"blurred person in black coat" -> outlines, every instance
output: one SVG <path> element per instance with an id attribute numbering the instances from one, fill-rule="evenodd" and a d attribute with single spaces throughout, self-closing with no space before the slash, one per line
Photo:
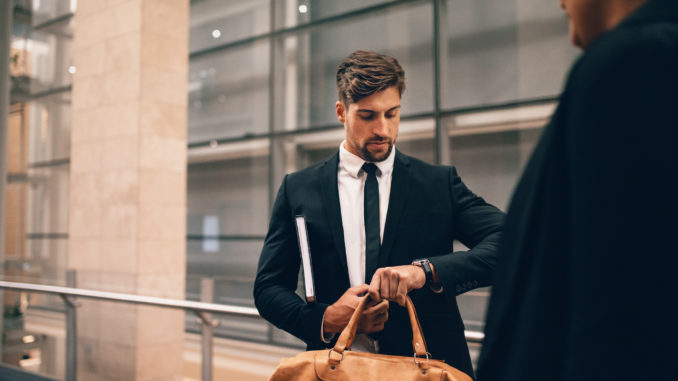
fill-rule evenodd
<path id="1" fill-rule="evenodd" d="M 477 373 L 480 380 L 678 380 L 678 298 L 675 278 L 678 266 L 678 0 L 560 0 L 568 15 L 573 43 L 586 50 L 572 68 L 557 109 L 538 144 L 513 195 L 505 225 L 488 313 L 485 340 Z"/>

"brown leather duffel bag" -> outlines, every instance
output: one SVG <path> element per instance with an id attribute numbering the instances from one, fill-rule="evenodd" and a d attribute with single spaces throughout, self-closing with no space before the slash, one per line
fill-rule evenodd
<path id="1" fill-rule="evenodd" d="M 303 352 L 292 358 L 283 359 L 269 381 L 299 380 L 303 381 L 318 380 L 354 381 L 381 380 L 427 380 L 450 381 L 472 381 L 470 377 L 464 373 L 441 361 L 431 359 L 426 349 L 426 345 L 412 301 L 407 297 L 407 305 L 413 333 L 413 345 L 414 353 L 413 357 L 395 356 L 350 351 L 350 347 L 355 337 L 359 319 L 366 303 L 366 295 L 356 309 L 348 324 L 341 334 L 333 349 Z"/>

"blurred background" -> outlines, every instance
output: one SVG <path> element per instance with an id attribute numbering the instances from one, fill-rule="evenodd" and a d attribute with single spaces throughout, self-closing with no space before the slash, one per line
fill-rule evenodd
<path id="1" fill-rule="evenodd" d="M 568 68 L 579 53 L 568 42 L 567 21 L 556 0 L 182 0 L 5 0 L 1 17 L 12 33 L 1 32 L 9 66 L 4 79 L 9 87 L 2 118 L 5 139 L 0 151 L 5 166 L 0 191 L 4 200 L 0 254 L 2 280 L 200 300 L 202 279 L 214 280 L 213 303 L 253 308 L 252 286 L 273 200 L 284 175 L 330 156 L 343 139 L 343 128 L 335 118 L 336 89 L 334 75 L 338 62 L 355 49 L 369 49 L 397 57 L 407 74 L 397 149 L 432 163 L 455 165 L 469 188 L 505 211 L 513 187 L 555 106 Z M 80 379 L 162 379 L 143 372 L 171 349 L 179 353 L 179 365 L 170 379 L 200 379 L 199 322 L 193 313 L 181 311 L 179 318 L 121 304 L 82 300 L 78 320 L 78 374 Z M 64 303 L 58 296 L 4 290 L 2 294 L 2 364 L 58 380 L 66 378 Z M 303 343 L 256 317 L 214 316 L 221 321 L 215 332 L 214 375 L 234 379 L 265 379 L 281 359 L 304 349 Z M 458 297 L 467 330 L 481 333 L 490 289 L 480 289 Z M 171 321 L 182 329 L 176 345 L 144 355 L 143 337 L 164 335 L 157 322 Z M 132 369 L 119 373 L 129 362 L 124 348 L 133 348 Z M 474 360 L 480 346 L 471 345 Z"/>

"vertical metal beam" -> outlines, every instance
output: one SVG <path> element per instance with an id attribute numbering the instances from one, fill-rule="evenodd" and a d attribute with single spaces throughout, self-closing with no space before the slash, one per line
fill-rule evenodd
<path id="1" fill-rule="evenodd" d="M 65 381 L 76 381 L 77 377 L 77 321 L 76 304 L 74 298 L 61 295 L 65 302 L 66 312 L 66 374 Z M 67 287 L 77 288 L 76 274 L 75 270 L 68 270 L 66 274 Z"/>
<path id="2" fill-rule="evenodd" d="M 275 130 L 275 102 L 276 100 L 274 92 L 275 76 L 275 66 L 276 62 L 275 57 L 276 52 L 275 45 L 275 37 L 269 38 L 269 78 L 268 85 L 269 95 L 268 100 L 269 134 L 270 132 L 269 143 L 268 170 L 268 197 L 269 213 L 273 206 L 276 191 L 274 182 L 275 176 L 275 170 L 276 164 L 274 160 L 275 143 L 276 143 L 273 133 Z M 276 25 L 276 18 L 277 14 L 276 9 L 277 0 L 270 0 L 269 24 L 270 32 L 274 32 Z"/>
<path id="3" fill-rule="evenodd" d="M 213 357 L 213 337 L 215 325 L 209 314 L 205 313 L 198 313 L 201 320 L 202 330 L 201 340 L 202 342 L 202 381 L 212 381 Z M 201 279 L 201 301 L 203 302 L 212 303 L 214 299 L 214 280 L 211 278 L 205 277 Z"/>
<path id="4" fill-rule="evenodd" d="M 446 36 L 444 26 L 446 22 L 441 22 L 441 18 L 446 17 L 446 9 L 445 0 L 433 0 L 433 49 L 434 53 L 433 60 L 434 71 L 433 76 L 434 100 L 435 141 L 435 160 L 437 164 L 451 165 L 449 143 L 449 134 L 442 120 L 441 113 L 441 85 L 447 85 L 442 74 L 441 67 L 446 60 L 445 47 Z"/>
<path id="5" fill-rule="evenodd" d="M 277 41 L 275 35 L 269 39 L 269 113 L 269 131 L 270 135 L 269 140 L 268 173 L 268 216 L 270 219 L 270 215 L 276 195 L 277 185 L 275 183 L 276 175 L 278 166 L 275 159 L 276 155 L 278 151 L 276 139 L 274 135 L 276 124 L 276 95 L 275 74 L 277 61 L 276 56 L 278 50 L 276 47 Z M 284 20 L 281 16 L 281 11 L 279 13 L 280 1 L 270 0 L 270 11 L 269 15 L 270 19 L 270 32 L 273 33 L 278 25 L 284 25 Z M 272 343 L 272 338 L 273 334 L 271 325 L 267 323 L 267 333 L 268 341 Z"/>
<path id="6" fill-rule="evenodd" d="M 10 78 L 9 73 L 10 51 L 11 39 L 12 33 L 13 1 L 0 1 L 0 20 L 0 274 L 4 274 L 5 250 L 5 197 L 7 177 L 7 133 L 9 122 L 9 86 Z M 0 313 L 0 338 L 5 337 L 4 336 L 2 327 L 3 323 L 2 313 Z M 4 306 L 4 292 L 0 292 L 0 306 Z M 0 339 L 0 357 L 1 359 L 3 345 Z"/>

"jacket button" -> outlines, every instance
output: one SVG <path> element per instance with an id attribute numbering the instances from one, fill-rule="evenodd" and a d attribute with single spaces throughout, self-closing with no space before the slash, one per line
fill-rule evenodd
<path id="1" fill-rule="evenodd" d="M 463 290 L 462 289 L 460 285 L 457 285 L 456 288 L 456 292 L 459 293 Z"/>

